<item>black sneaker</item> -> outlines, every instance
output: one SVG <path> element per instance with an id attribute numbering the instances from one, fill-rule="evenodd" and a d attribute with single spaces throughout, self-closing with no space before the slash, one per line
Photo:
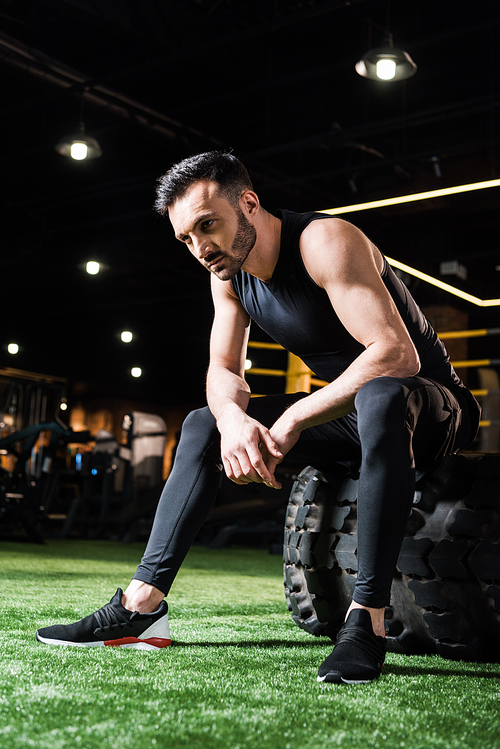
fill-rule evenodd
<path id="1" fill-rule="evenodd" d="M 118 589 L 111 601 L 94 613 L 73 624 L 65 625 L 55 625 L 39 629 L 36 633 L 37 640 L 46 644 L 92 647 L 97 646 L 112 646 L 154 650 L 169 646 L 171 643 L 168 620 L 168 606 L 164 600 L 156 612 L 145 614 L 129 611 L 121 604 L 122 590 Z"/>
<path id="2" fill-rule="evenodd" d="M 353 609 L 338 634 L 335 647 L 331 655 L 326 658 L 319 668 L 317 680 L 322 682 L 353 684 L 367 683 L 379 677 L 385 659 L 386 647 L 386 638 L 374 634 L 369 612 L 363 609 Z"/>

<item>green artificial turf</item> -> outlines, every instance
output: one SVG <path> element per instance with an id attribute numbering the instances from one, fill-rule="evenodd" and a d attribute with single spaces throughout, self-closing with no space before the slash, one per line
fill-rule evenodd
<path id="1" fill-rule="evenodd" d="M 458 749 L 500 747 L 500 665 L 450 662 L 436 657 L 412 657 L 389 654 L 381 679 L 369 685 L 341 686 L 316 683 L 317 666 L 333 647 L 327 639 L 313 638 L 294 625 L 284 603 L 280 558 L 254 549 L 191 550 L 169 596 L 173 647 L 156 652 L 111 648 L 88 649 L 45 646 L 34 641 L 37 626 L 74 621 L 102 605 L 117 589 L 126 585 L 143 551 L 140 545 L 123 546 L 112 542 L 52 541 L 43 546 L 9 543 L 0 544 L 1 586 L 0 749 L 54 749 L 67 748 L 95 749 L 199 747 L 232 749 L 355 748 Z"/>

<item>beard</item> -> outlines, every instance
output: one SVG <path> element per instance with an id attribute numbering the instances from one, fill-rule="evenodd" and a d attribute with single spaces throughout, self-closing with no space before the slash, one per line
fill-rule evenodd
<path id="1" fill-rule="evenodd" d="M 254 226 L 246 218 L 242 211 L 238 207 L 238 225 L 236 234 L 233 241 L 229 252 L 224 255 L 224 259 L 227 264 L 219 271 L 213 271 L 218 278 L 223 281 L 231 280 L 239 271 L 256 243 L 257 234 Z"/>

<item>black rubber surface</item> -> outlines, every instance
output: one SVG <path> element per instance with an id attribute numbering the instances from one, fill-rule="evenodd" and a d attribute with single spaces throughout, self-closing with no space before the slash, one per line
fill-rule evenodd
<path id="1" fill-rule="evenodd" d="M 500 661 L 500 455 L 464 454 L 446 458 L 418 487 L 394 577 L 391 592 L 391 605 L 386 608 L 386 625 L 389 651 L 408 654 L 439 654 L 445 658 L 496 662 Z M 334 639 L 343 621 L 356 579 L 357 565 L 357 480 L 326 476 L 310 466 L 301 472 L 292 489 L 287 511 L 284 540 L 284 567 L 285 589 L 293 620 L 303 629 L 315 635 L 326 635 Z"/>

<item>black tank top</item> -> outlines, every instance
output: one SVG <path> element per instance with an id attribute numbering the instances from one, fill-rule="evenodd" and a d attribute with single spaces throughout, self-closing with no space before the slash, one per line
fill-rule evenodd
<path id="1" fill-rule="evenodd" d="M 299 356 L 317 376 L 329 382 L 339 376 L 364 350 L 364 346 L 351 336 L 339 320 L 326 292 L 314 282 L 305 269 L 299 247 L 300 234 L 314 220 L 331 218 L 328 214 L 314 213 L 300 214 L 281 209 L 276 215 L 282 220 L 280 254 L 272 277 L 268 284 L 241 270 L 232 280 L 232 286 L 250 317 L 267 333 L 287 350 Z M 385 259 L 381 277 L 396 305 L 420 357 L 420 376 L 430 378 L 449 386 L 465 387 L 451 365 L 445 348 L 411 296 L 403 282 L 398 278 Z"/>

